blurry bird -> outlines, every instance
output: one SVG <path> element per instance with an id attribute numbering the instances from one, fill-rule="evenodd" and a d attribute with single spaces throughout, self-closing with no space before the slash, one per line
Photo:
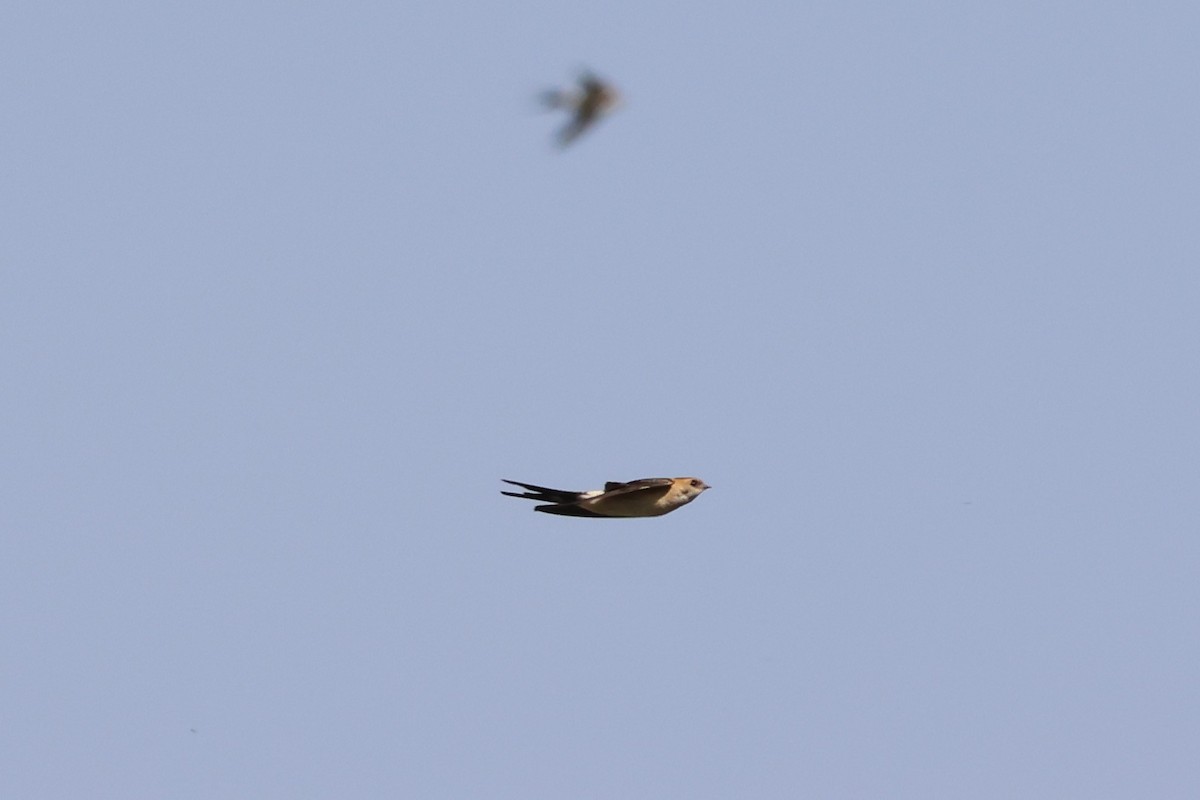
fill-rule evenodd
<path id="1" fill-rule="evenodd" d="M 595 123 L 612 111 L 620 104 L 620 93 L 611 85 L 606 83 L 592 73 L 585 71 L 579 77 L 578 87 L 574 89 L 552 90 L 543 93 L 542 98 L 544 104 L 551 109 L 564 108 L 573 112 L 573 117 L 558 135 L 559 146 L 566 147 Z"/>
<path id="2" fill-rule="evenodd" d="M 501 491 L 506 496 L 542 501 L 548 504 L 536 506 L 534 510 L 552 514 L 585 517 L 643 517 L 663 515 L 689 503 L 710 487 L 700 479 L 690 477 L 641 479 L 629 482 L 607 482 L 604 489 L 584 492 L 554 489 L 508 480 L 502 481 L 529 490 L 524 493 Z"/>

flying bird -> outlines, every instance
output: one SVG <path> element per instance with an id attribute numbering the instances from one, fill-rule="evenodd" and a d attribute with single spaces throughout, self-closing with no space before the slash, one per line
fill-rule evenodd
<path id="1" fill-rule="evenodd" d="M 557 89 L 545 92 L 542 97 L 544 104 L 551 109 L 563 108 L 572 112 L 573 116 L 566 126 L 558 133 L 558 143 L 563 147 L 569 145 L 595 123 L 617 107 L 620 102 L 620 94 L 612 85 L 605 82 L 593 74 L 586 71 L 580 75 L 577 88 L 562 90 Z"/>
<path id="2" fill-rule="evenodd" d="M 625 482 L 607 482 L 604 489 L 581 492 L 553 489 L 505 479 L 503 482 L 525 488 L 525 492 L 501 491 L 503 495 L 539 501 L 547 504 L 535 506 L 534 510 L 552 514 L 571 516 L 617 518 L 661 516 L 689 503 L 710 487 L 700 479 L 689 477 L 673 478 L 651 478 Z"/>

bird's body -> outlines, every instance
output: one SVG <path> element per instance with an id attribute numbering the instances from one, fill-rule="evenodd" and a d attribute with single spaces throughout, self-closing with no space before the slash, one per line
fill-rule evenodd
<path id="1" fill-rule="evenodd" d="M 573 112 L 572 120 L 559 132 L 558 139 L 560 146 L 567 146 L 620 103 L 620 95 L 614 87 L 590 73 L 585 73 L 580 76 L 578 88 L 573 90 L 552 90 L 544 93 L 543 101 L 549 108 L 564 108 Z"/>
<path id="2" fill-rule="evenodd" d="M 607 482 L 604 489 L 582 492 L 554 489 L 508 480 L 503 482 L 525 488 L 525 492 L 502 492 L 503 495 L 545 502 L 534 509 L 539 512 L 570 516 L 617 518 L 660 516 L 689 503 L 710 487 L 698 478 L 682 477 L 678 478 L 653 478 L 624 482 Z"/>

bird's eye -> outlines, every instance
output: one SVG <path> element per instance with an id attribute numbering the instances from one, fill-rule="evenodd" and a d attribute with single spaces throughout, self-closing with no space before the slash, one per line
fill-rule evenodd
<path id="1" fill-rule="evenodd" d="M 696 479 L 692 479 L 689 484 L 693 487 L 697 487 L 700 485 L 700 481 Z"/>

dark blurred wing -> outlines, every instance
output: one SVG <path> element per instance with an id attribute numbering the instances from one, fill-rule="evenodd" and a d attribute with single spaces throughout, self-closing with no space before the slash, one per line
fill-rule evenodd
<path id="1" fill-rule="evenodd" d="M 578 104 L 579 100 L 573 92 L 552 89 L 542 92 L 540 96 L 543 105 L 549 108 L 575 108 Z"/>
<path id="2" fill-rule="evenodd" d="M 569 145 L 590 127 L 593 118 L 577 114 L 572 121 L 561 129 L 558 135 L 558 142 L 561 147 L 565 147 Z"/>

